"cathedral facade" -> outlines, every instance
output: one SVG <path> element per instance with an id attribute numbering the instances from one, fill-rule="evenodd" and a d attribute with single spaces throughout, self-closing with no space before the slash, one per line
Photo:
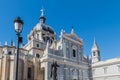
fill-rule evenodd
<path id="1" fill-rule="evenodd" d="M 95 40 L 92 49 L 92 57 L 90 58 L 86 56 L 85 56 L 83 51 L 84 45 L 83 40 L 76 35 L 73 28 L 71 31 L 71 33 L 67 33 L 63 30 L 61 30 L 60 34 L 60 38 L 58 41 L 56 38 L 56 34 L 54 30 L 48 25 L 46 23 L 46 18 L 44 15 L 44 11 L 42 8 L 41 12 L 42 11 L 39 21 L 33 29 L 28 35 L 28 42 L 24 46 L 20 48 L 19 55 L 19 65 L 18 76 L 19 80 L 51 80 L 51 66 L 55 60 L 59 66 L 58 68 L 57 66 L 57 80 L 120 80 L 120 73 L 119 75 L 120 67 L 119 65 L 120 59 L 117 60 L 117 59 L 105 61 L 100 61 L 100 51 L 96 42 Z M 15 69 L 14 71 L 15 65 L 15 60 L 16 48 L 12 43 L 9 47 L 6 43 L 4 46 L 0 46 L 0 80 L 14 80 L 14 75 Z M 118 70 L 116 70 L 116 74 L 112 74 L 112 71 L 111 72 L 111 73 L 108 71 L 112 69 L 114 71 L 112 68 L 113 67 Z"/>

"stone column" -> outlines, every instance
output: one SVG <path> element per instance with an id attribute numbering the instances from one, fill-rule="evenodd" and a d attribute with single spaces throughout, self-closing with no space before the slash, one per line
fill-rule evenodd
<path id="1" fill-rule="evenodd" d="M 80 80 L 79 75 L 79 69 L 77 69 L 78 79 L 79 80 Z"/>
<path id="2" fill-rule="evenodd" d="M 64 77 L 63 75 L 64 79 L 65 80 L 67 80 L 66 75 L 66 65 L 65 63 L 63 67 L 64 73 Z"/>
<path id="3" fill-rule="evenodd" d="M 1 80 L 2 76 L 2 57 L 0 60 L 0 80 Z"/>
<path id="4" fill-rule="evenodd" d="M 14 71 L 15 73 L 14 69 L 15 65 L 15 60 L 14 56 L 12 56 L 8 59 L 10 59 L 9 62 L 9 80 L 14 80 Z"/>
<path id="5" fill-rule="evenodd" d="M 81 80 L 81 69 L 79 69 L 79 79 Z"/>
<path id="6" fill-rule="evenodd" d="M 68 58 L 72 59 L 72 45 L 70 41 L 69 44 L 69 53 L 70 57 Z"/>
<path id="7" fill-rule="evenodd" d="M 9 71 L 8 66 L 9 68 L 8 60 L 8 58 L 9 60 L 8 55 L 4 55 L 3 62 L 4 62 L 2 66 L 2 80 L 8 80 L 9 79 L 8 75 Z"/>
<path id="8" fill-rule="evenodd" d="M 76 49 L 77 53 L 76 51 L 77 55 L 77 62 L 79 65 L 79 54 L 80 56 L 79 51 L 78 47 L 79 48 L 77 45 L 77 51 Z M 79 80 L 79 79 L 78 78 L 78 80 Z"/>
<path id="9" fill-rule="evenodd" d="M 62 43 L 63 47 L 62 45 L 63 51 L 63 55 L 65 59 L 67 57 L 66 50 L 66 46 L 65 42 Z"/>
<path id="10" fill-rule="evenodd" d="M 24 77 L 23 75 L 24 78 L 22 79 L 27 80 L 27 76 L 28 72 L 27 74 L 28 70 L 28 65 L 27 60 L 27 56 L 24 56 Z"/>
<path id="11" fill-rule="evenodd" d="M 69 71 L 69 77 L 70 75 L 69 80 L 72 80 L 72 76 L 73 78 L 72 73 L 72 68 L 70 68 Z"/>
<path id="12" fill-rule="evenodd" d="M 81 77 L 82 75 L 81 79 L 84 80 L 84 72 L 83 74 L 84 70 L 82 68 L 81 71 Z"/>
<path id="13" fill-rule="evenodd" d="M 39 38 L 43 43 L 43 38 L 41 30 L 39 34 Z"/>
<path id="14" fill-rule="evenodd" d="M 48 66 L 48 62 L 43 63 L 45 64 L 45 77 L 44 75 L 45 79 L 44 77 L 45 80 L 50 80 L 49 76 L 50 74 L 49 75 L 50 71 L 49 68 L 52 66 Z"/>
<path id="15" fill-rule="evenodd" d="M 37 65 L 38 63 L 37 68 L 37 76 L 38 80 L 44 80 L 44 76 L 43 78 L 44 74 L 44 70 L 45 69 L 41 68 L 41 63 L 39 59 L 37 59 Z"/>
<path id="16" fill-rule="evenodd" d="M 70 69 L 71 68 L 67 67 L 67 80 L 70 80 Z"/>
<path id="17" fill-rule="evenodd" d="M 45 80 L 45 75 L 44 77 L 45 73 L 45 69 L 43 67 L 42 69 L 41 67 L 40 71 L 39 75 L 40 73 L 39 80 Z"/>
<path id="18" fill-rule="evenodd" d="M 37 58 L 33 58 L 34 71 L 34 80 L 38 80 L 38 62 Z"/>

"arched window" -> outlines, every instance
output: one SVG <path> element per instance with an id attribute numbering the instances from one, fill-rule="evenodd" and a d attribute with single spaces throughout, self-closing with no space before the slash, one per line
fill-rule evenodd
<path id="1" fill-rule="evenodd" d="M 39 44 L 35 44 L 37 45 L 35 46 L 39 48 Z"/>
<path id="2" fill-rule="evenodd" d="M 50 39 L 50 43 L 52 44 L 52 39 Z"/>
<path id="3" fill-rule="evenodd" d="M 96 52 L 93 52 L 93 56 L 96 56 L 95 53 Z"/>
<path id="4" fill-rule="evenodd" d="M 49 39 L 51 38 L 47 37 L 47 41 L 51 40 Z"/>
<path id="5" fill-rule="evenodd" d="M 13 53 L 10 51 L 9 50 L 8 55 L 11 55 Z"/>
<path id="6" fill-rule="evenodd" d="M 41 56 L 38 54 L 36 54 L 36 57 L 39 58 Z"/>
<path id="7" fill-rule="evenodd" d="M 76 51 L 77 50 L 73 49 L 73 57 L 76 57 Z"/>

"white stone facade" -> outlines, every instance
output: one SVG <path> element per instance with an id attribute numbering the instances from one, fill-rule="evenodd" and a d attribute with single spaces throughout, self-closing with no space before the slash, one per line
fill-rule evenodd
<path id="1" fill-rule="evenodd" d="M 105 60 L 107 61 L 102 61 L 92 64 L 92 70 L 93 76 L 93 80 L 120 80 L 120 58 L 113 58 L 115 59 Z"/>

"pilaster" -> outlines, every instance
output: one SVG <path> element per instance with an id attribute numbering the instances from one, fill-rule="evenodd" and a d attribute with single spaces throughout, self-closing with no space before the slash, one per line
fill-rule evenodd
<path id="1" fill-rule="evenodd" d="M 80 80 L 79 75 L 79 70 L 77 68 L 78 80 Z"/>
<path id="2" fill-rule="evenodd" d="M 70 68 L 68 67 L 66 67 L 66 75 L 67 79 L 65 80 L 70 80 Z"/>
<path id="3" fill-rule="evenodd" d="M 34 70 L 34 80 L 38 80 L 38 70 L 39 72 L 38 67 L 38 62 L 37 58 L 33 58 Z"/>
<path id="4" fill-rule="evenodd" d="M 0 60 L 0 80 L 1 80 L 2 76 L 2 57 Z"/>
<path id="5" fill-rule="evenodd" d="M 2 80 L 8 80 L 9 78 L 8 73 L 9 75 L 9 68 L 8 70 L 9 66 L 9 65 L 8 61 L 9 59 L 8 55 L 4 55 L 2 69 L 3 67 L 2 72 Z"/>
<path id="6" fill-rule="evenodd" d="M 66 45 L 64 41 L 62 45 L 63 45 L 63 55 L 65 59 L 67 57 L 66 50 Z"/>
<path id="7" fill-rule="evenodd" d="M 15 57 L 14 56 L 10 56 L 9 60 L 10 58 L 9 63 L 9 80 L 14 80 L 14 75 L 15 69 L 14 71 L 15 63 Z"/>
<path id="8" fill-rule="evenodd" d="M 50 80 L 49 77 L 49 67 L 48 69 L 49 65 L 48 67 L 48 62 L 45 62 L 45 80 Z"/>
<path id="9" fill-rule="evenodd" d="M 43 35 L 42 37 L 42 31 L 41 33 L 42 29 L 39 34 L 40 36 L 39 40 L 40 39 L 43 43 L 43 37 L 42 39 Z"/>

